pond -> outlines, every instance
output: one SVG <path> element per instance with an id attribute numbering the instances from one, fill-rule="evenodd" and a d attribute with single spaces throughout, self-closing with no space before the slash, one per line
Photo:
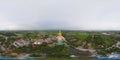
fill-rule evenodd
<path id="1" fill-rule="evenodd" d="M 111 55 L 106 56 L 96 55 L 92 55 L 95 57 L 101 60 L 120 60 L 120 54 L 114 53 L 109 54 Z"/>
<path id="2" fill-rule="evenodd" d="M 79 58 L 69 58 L 67 57 L 65 58 L 61 57 L 63 58 L 55 57 L 56 58 L 52 57 L 41 58 L 39 57 L 31 57 L 27 58 L 0 58 L 0 60 L 98 60 L 95 58 L 87 58 L 83 57 Z"/>

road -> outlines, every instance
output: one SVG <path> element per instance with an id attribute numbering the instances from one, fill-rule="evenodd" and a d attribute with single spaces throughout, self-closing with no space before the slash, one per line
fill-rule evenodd
<path id="1" fill-rule="evenodd" d="M 92 54 L 88 51 L 82 51 L 78 49 L 77 49 L 74 47 L 66 43 L 65 44 L 66 48 L 67 46 L 67 50 L 72 54 L 70 55 L 82 56 L 90 56 Z"/>

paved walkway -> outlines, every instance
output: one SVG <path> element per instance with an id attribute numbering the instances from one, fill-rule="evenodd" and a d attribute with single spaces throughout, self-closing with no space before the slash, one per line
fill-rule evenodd
<path id="1" fill-rule="evenodd" d="M 83 51 L 88 51 L 92 53 L 96 52 L 96 50 L 89 49 L 85 49 L 81 47 L 76 47 L 76 49 Z"/>

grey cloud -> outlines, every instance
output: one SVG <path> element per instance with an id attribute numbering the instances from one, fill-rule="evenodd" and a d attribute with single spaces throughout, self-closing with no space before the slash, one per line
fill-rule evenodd
<path id="1" fill-rule="evenodd" d="M 29 29 L 33 30 L 46 29 L 59 29 L 82 30 L 120 30 L 119 26 L 120 26 L 119 20 L 120 18 L 120 7 L 119 0 L 2 0 L 0 2 L 0 22 L 1 22 L 0 26 L 0 30 L 4 30 L 8 29 L 13 30 L 25 30 Z"/>

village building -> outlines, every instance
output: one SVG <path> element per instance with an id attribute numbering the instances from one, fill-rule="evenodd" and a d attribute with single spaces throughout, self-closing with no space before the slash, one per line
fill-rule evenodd
<path id="1" fill-rule="evenodd" d="M 26 46 L 31 42 L 23 40 L 22 39 L 20 40 L 14 41 L 13 45 L 16 47 L 19 47 Z"/>
<path id="2" fill-rule="evenodd" d="M 34 40 L 33 44 L 38 45 L 42 44 L 44 41 L 43 39 L 34 39 L 33 42 Z"/>
<path id="3" fill-rule="evenodd" d="M 120 42 L 118 40 L 117 43 L 113 45 L 110 47 L 106 48 L 106 50 L 109 50 L 114 47 L 119 48 L 120 48 Z"/>
<path id="4" fill-rule="evenodd" d="M 101 33 L 104 35 L 111 35 L 108 33 Z"/>
<path id="5" fill-rule="evenodd" d="M 120 42 L 117 42 L 116 45 L 116 47 L 120 48 Z"/>
<path id="6" fill-rule="evenodd" d="M 52 43 L 52 40 L 48 40 L 40 39 L 33 39 L 33 44 L 38 45 L 39 45 L 43 43 L 47 43 L 48 44 Z"/>

